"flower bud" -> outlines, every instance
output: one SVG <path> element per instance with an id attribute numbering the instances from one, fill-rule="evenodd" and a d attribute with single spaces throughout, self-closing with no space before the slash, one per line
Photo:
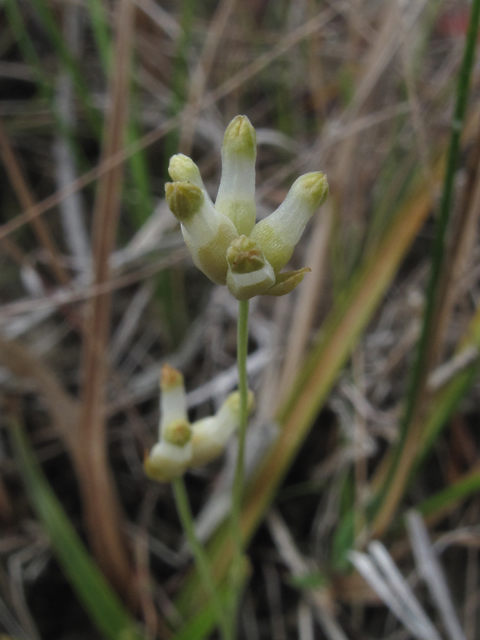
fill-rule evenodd
<path id="1" fill-rule="evenodd" d="M 275 281 L 275 275 L 271 266 L 265 259 L 264 256 L 257 243 L 245 236 L 240 236 L 232 242 L 227 252 L 228 271 L 227 276 L 227 285 L 230 292 L 239 300 L 246 300 L 254 296 L 263 294 L 272 287 Z"/>
<path id="2" fill-rule="evenodd" d="M 276 211 L 256 225 L 250 237 L 255 240 L 262 250 L 266 259 L 272 266 L 276 275 L 285 266 L 290 259 L 294 249 L 302 234 L 308 221 L 325 200 L 328 194 L 328 183 L 325 175 L 320 172 L 306 174 L 297 179 L 291 188 L 286 198 Z"/>
<path id="3" fill-rule="evenodd" d="M 256 218 L 255 194 L 256 133 L 247 116 L 237 116 L 231 121 L 225 133 L 222 149 L 222 175 L 215 206 L 217 211 L 231 219 L 235 226 L 238 234 L 249 235 L 254 227 Z"/>
<path id="4" fill-rule="evenodd" d="M 240 396 L 239 392 L 234 392 L 228 396 L 215 416 L 200 420 L 192 424 L 192 457 L 189 467 L 193 468 L 205 465 L 219 456 L 223 451 L 227 443 L 231 436 L 238 427 L 240 418 Z M 254 396 L 253 392 L 249 391 L 248 396 L 248 411 L 250 414 L 254 406 Z"/>
<path id="5" fill-rule="evenodd" d="M 162 440 L 154 446 L 149 454 L 145 456 L 144 463 L 144 469 L 147 476 L 153 480 L 163 482 L 168 482 L 183 475 L 187 469 L 190 463 L 192 455 L 192 445 L 191 441 L 185 446 L 181 447 Z"/>
<path id="6" fill-rule="evenodd" d="M 166 431 L 170 425 L 177 425 L 188 424 L 186 397 L 183 375 L 178 371 L 166 363 L 162 368 L 160 378 L 160 387 L 161 391 L 160 402 L 161 419 L 159 429 L 159 440 L 164 439 Z M 171 444 L 178 444 L 175 437 L 172 436 Z"/>
<path id="7" fill-rule="evenodd" d="M 166 201 L 171 211 L 178 221 L 186 225 L 199 211 L 205 199 L 202 191 L 198 186 L 186 181 L 181 182 L 167 183 L 165 185 Z"/>
<path id="8" fill-rule="evenodd" d="M 295 271 L 282 273 L 277 276 L 274 286 L 266 292 L 266 295 L 277 296 L 282 296 L 291 292 L 303 279 L 306 272 L 311 272 L 311 268 L 305 268 Z"/>
<path id="9" fill-rule="evenodd" d="M 205 197 L 201 188 L 189 182 L 175 182 L 165 184 L 167 202 L 172 212 L 182 225 L 182 234 L 196 266 L 216 284 L 226 284 L 227 268 L 226 251 L 237 234 L 234 224 L 225 216 L 217 212 L 212 203 Z"/>
<path id="10" fill-rule="evenodd" d="M 184 447 L 190 440 L 192 435 L 190 422 L 184 420 L 177 420 L 166 424 L 163 430 L 162 437 L 164 441 L 179 447 Z"/>
<path id="11" fill-rule="evenodd" d="M 168 169 L 168 173 L 174 182 L 189 182 L 203 190 L 205 189 L 204 184 L 197 166 L 189 157 L 183 154 L 176 154 L 170 158 Z"/>
<path id="12" fill-rule="evenodd" d="M 177 154 L 171 157 L 168 168 L 168 173 L 174 182 L 189 182 L 195 186 L 199 187 L 202 191 L 207 200 L 211 202 L 211 199 L 206 189 L 197 165 L 187 156 L 183 154 Z"/>
<path id="13" fill-rule="evenodd" d="M 192 430 L 187 415 L 186 397 L 183 377 L 181 373 L 166 363 L 162 368 L 160 378 L 161 397 L 160 402 L 161 417 L 159 425 L 159 441 L 145 457 L 144 464 L 144 469 L 147 476 L 157 481 L 166 482 L 183 475 L 189 465 L 192 454 Z"/>

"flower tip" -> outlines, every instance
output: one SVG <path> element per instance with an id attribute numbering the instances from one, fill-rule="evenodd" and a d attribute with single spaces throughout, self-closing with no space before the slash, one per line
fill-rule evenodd
<path id="1" fill-rule="evenodd" d="M 200 173 L 196 164 L 187 156 L 183 154 L 176 154 L 170 158 L 168 169 L 168 173 L 174 182 L 189 181 L 199 187 L 202 183 Z"/>
<path id="2" fill-rule="evenodd" d="M 238 415 L 240 411 L 240 393 L 241 392 L 237 391 L 230 394 L 225 401 L 225 405 L 233 412 Z M 247 406 L 248 414 L 251 414 L 254 409 L 255 405 L 255 397 L 253 392 L 249 389 L 248 393 Z"/>
<path id="3" fill-rule="evenodd" d="M 181 372 L 172 367 L 167 363 L 162 366 L 160 377 L 160 387 L 162 391 L 166 390 L 183 385 L 184 380 Z"/>
<path id="4" fill-rule="evenodd" d="M 227 127 L 224 137 L 223 146 L 223 152 L 247 156 L 254 159 L 256 155 L 256 144 L 257 142 L 255 130 L 247 116 L 239 115 L 234 118 Z"/>
<path id="5" fill-rule="evenodd" d="M 253 239 L 246 236 L 240 236 L 230 243 L 226 256 L 228 265 L 227 279 L 226 277 L 227 286 L 231 294 L 239 300 L 246 300 L 257 295 L 261 295 L 270 288 L 271 288 L 275 281 L 275 275 L 272 267 L 266 260 L 262 251 L 257 243 Z"/>
<path id="6" fill-rule="evenodd" d="M 182 223 L 188 221 L 193 215 L 199 211 L 204 201 L 204 196 L 202 190 L 197 186 L 187 181 L 180 181 L 165 184 L 165 190 L 167 203 L 174 216 Z"/>
<path id="7" fill-rule="evenodd" d="M 265 264 L 265 260 L 261 251 L 257 243 L 253 240 L 245 235 L 241 235 L 233 241 L 227 251 L 226 258 L 232 272 L 238 274 L 244 274 L 256 272 L 262 268 Z"/>
<path id="8" fill-rule="evenodd" d="M 160 442 L 155 445 L 150 452 L 145 451 L 143 465 L 146 476 L 152 480 L 159 482 L 169 482 L 174 479 L 182 476 L 185 472 L 191 458 L 191 449 L 183 449 L 165 442 Z"/>
<path id="9" fill-rule="evenodd" d="M 325 201 L 328 195 L 329 189 L 327 178 L 325 174 L 321 172 L 311 172 L 299 177 L 296 181 L 293 186 L 299 195 L 307 199 L 313 208 L 319 208 Z"/>
<path id="10" fill-rule="evenodd" d="M 170 423 L 165 427 L 163 435 L 164 440 L 169 443 L 178 447 L 183 447 L 191 440 L 192 434 L 191 424 L 186 420 L 179 419 Z"/>

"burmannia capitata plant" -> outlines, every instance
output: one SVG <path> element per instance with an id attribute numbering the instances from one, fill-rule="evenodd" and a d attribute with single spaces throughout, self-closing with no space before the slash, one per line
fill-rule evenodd
<path id="1" fill-rule="evenodd" d="M 171 158 L 168 171 L 173 181 L 165 185 L 166 198 L 169 208 L 180 224 L 183 237 L 197 268 L 217 285 L 226 285 L 229 291 L 240 303 L 237 336 L 237 361 L 239 390 L 229 395 L 216 414 L 193 423 L 188 422 L 185 391 L 182 374 L 166 365 L 161 373 L 161 418 L 159 428 L 159 441 L 145 458 L 145 473 L 156 481 L 172 481 L 179 513 L 199 570 L 210 593 L 223 637 L 227 640 L 235 638 L 235 611 L 245 577 L 243 557 L 243 538 L 240 521 L 243 486 L 245 441 L 248 416 L 253 408 L 253 394 L 248 389 L 247 371 L 248 321 L 249 300 L 258 295 L 285 296 L 299 285 L 309 268 L 305 267 L 295 271 L 284 271 L 309 220 L 326 200 L 328 193 L 328 181 L 322 172 L 307 173 L 295 181 L 282 204 L 270 215 L 256 224 L 255 185 L 256 133 L 247 116 L 236 116 L 226 129 L 222 149 L 222 176 L 215 204 L 208 194 L 197 166 L 189 157 L 178 153 Z M 182 477 L 186 471 L 206 464 L 222 454 L 232 434 L 238 429 L 238 453 L 232 490 L 231 533 L 236 548 L 231 569 L 232 604 L 235 610 L 227 613 L 212 577 L 205 551 L 197 539 L 186 492 Z"/>

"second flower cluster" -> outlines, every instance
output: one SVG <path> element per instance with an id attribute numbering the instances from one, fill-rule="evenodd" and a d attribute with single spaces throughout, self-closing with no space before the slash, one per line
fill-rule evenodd
<path id="1" fill-rule="evenodd" d="M 238 392 L 231 393 L 214 416 L 210 416 L 192 423 L 188 421 L 186 396 L 183 375 L 177 370 L 168 365 L 164 365 L 161 372 L 160 383 L 161 394 L 160 401 L 161 419 L 159 425 L 159 440 L 145 457 L 144 464 L 146 475 L 156 481 L 167 482 L 182 476 L 187 470 L 202 466 L 217 458 L 223 451 L 228 441 L 239 425 L 240 411 L 240 397 Z M 253 392 L 249 391 L 248 410 L 252 412 L 254 401 Z"/>

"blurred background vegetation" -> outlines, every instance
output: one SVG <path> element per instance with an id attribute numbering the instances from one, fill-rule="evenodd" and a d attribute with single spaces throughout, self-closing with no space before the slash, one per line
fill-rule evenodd
<path id="1" fill-rule="evenodd" d="M 190 0 L 4 0 L 0 4 L 0 378 L 1 382 L 0 479 L 0 629 L 15 639 L 151 638 L 193 640 L 216 636 L 214 617 L 184 542 L 170 487 L 149 482 L 143 474 L 142 457 L 157 439 L 159 369 L 167 361 L 185 374 L 192 419 L 210 414 L 236 385 L 235 352 L 236 303 L 224 288 L 214 286 L 194 267 L 163 197 L 169 157 L 179 151 L 195 159 L 214 198 L 218 186 L 223 132 L 233 116 L 246 113 L 258 131 L 257 206 L 260 219 L 276 208 L 300 173 L 322 170 L 329 176 L 330 197 L 296 249 L 291 265 L 313 270 L 288 298 L 255 298 L 252 303 L 248 368 L 257 403 L 247 440 L 248 483 L 242 531 L 249 542 L 249 573 L 237 626 L 239 638 L 285 640 L 406 638 L 472 640 L 479 637 L 480 449 L 477 371 L 480 340 L 478 218 L 480 211 L 480 65 L 474 63 L 465 120 L 458 81 L 473 2 L 442 0 L 222 0 L 218 2 Z M 208 546 L 214 576 L 221 585 L 232 553 L 227 529 L 221 526 L 228 511 L 235 447 L 233 442 L 222 460 L 186 477 L 200 537 Z M 454 138 L 463 132 L 457 154 Z"/>

